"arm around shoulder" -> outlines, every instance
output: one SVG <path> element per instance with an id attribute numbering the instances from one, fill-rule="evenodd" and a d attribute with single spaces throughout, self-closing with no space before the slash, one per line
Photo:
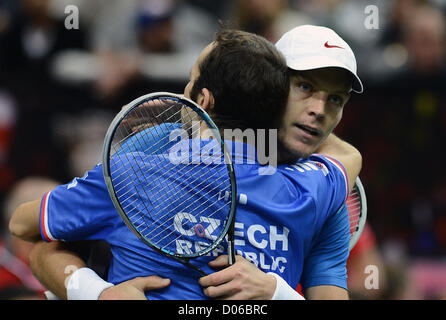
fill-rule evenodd
<path id="1" fill-rule="evenodd" d="M 39 241 L 34 246 L 30 254 L 30 265 L 33 273 L 46 288 L 62 299 L 67 299 L 67 282 L 70 275 L 77 270 L 86 266 L 85 262 L 75 253 L 69 250 L 65 243 L 59 241 L 50 243 Z"/>
<path id="2" fill-rule="evenodd" d="M 15 211 L 9 222 L 9 229 L 12 235 L 13 235 L 27 241 L 35 242 L 41 239 L 40 232 L 40 219 L 39 221 L 40 214 L 41 198 L 35 200 L 21 204 Z"/>
<path id="3" fill-rule="evenodd" d="M 345 169 L 348 179 L 350 190 L 353 188 L 356 178 L 359 174 L 361 170 L 362 166 L 362 156 L 358 149 L 331 133 L 319 148 L 316 152 L 333 158 L 340 162 Z"/>

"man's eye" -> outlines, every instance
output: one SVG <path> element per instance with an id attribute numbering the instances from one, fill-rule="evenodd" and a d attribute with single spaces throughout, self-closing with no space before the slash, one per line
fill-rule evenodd
<path id="1" fill-rule="evenodd" d="M 298 84 L 298 86 L 302 91 L 306 92 L 310 92 L 312 90 L 312 86 L 310 84 L 303 82 L 302 82 Z"/>
<path id="2" fill-rule="evenodd" d="M 342 105 L 343 101 L 343 100 L 340 96 L 336 95 L 332 95 L 331 97 L 330 95 L 330 102 L 337 105 Z"/>

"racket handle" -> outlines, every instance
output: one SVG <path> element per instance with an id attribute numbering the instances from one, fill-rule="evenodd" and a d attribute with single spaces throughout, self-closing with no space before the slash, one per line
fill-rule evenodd
<path id="1" fill-rule="evenodd" d="M 191 263 L 190 262 L 190 261 L 182 259 L 176 259 L 191 268 L 199 273 L 201 277 L 204 277 L 208 275 L 208 274 L 203 271 L 198 267 Z"/>
<path id="2" fill-rule="evenodd" d="M 233 241 L 228 241 L 228 255 L 229 265 L 233 265 L 235 262 L 235 252 L 234 245 Z"/>

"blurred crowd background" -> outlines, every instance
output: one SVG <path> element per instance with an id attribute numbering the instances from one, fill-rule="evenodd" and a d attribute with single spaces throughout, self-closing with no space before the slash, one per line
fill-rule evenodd
<path id="1" fill-rule="evenodd" d="M 191 67 L 203 48 L 212 41 L 220 20 L 242 29 L 260 34 L 274 42 L 285 32 L 300 24 L 316 24 L 333 28 L 350 44 L 357 57 L 359 74 L 365 86 L 365 94 L 352 96 L 336 133 L 362 151 L 364 162 L 361 178 L 368 196 L 368 224 L 361 244 L 349 260 L 349 279 L 352 297 L 363 299 L 446 299 L 446 173 L 442 157 L 446 135 L 445 0 L 320 0 L 316 1 L 286 0 L 0 0 L 0 228 L 0 299 L 19 298 L 42 298 L 37 293 L 42 289 L 32 276 L 27 265 L 29 245 L 11 237 L 7 231 L 7 220 L 19 203 L 39 197 L 58 183 L 66 183 L 100 162 L 104 134 L 111 120 L 124 104 L 140 95 L 156 91 L 183 92 Z M 379 267 L 379 281 L 369 290 L 364 285 L 370 275 L 365 267 L 371 264 Z M 372 22 L 379 28 L 367 28 L 365 22 L 372 12 L 365 9 L 372 4 L 378 9 L 378 18 Z M 79 28 L 66 28 L 76 22 L 70 19 L 70 4 L 77 7 L 79 15 Z"/>

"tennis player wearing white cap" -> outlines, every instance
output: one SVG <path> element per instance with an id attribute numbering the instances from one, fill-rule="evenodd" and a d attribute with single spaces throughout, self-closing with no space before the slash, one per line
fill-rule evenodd
<path id="1" fill-rule="evenodd" d="M 305 157 L 314 152 L 333 130 L 341 119 L 344 106 L 350 97 L 350 91 L 360 93 L 364 90 L 361 81 L 357 75 L 356 59 L 353 52 L 347 43 L 331 29 L 319 26 L 304 25 L 295 28 L 284 34 L 275 45 L 285 57 L 290 72 L 291 86 L 288 107 L 284 118 L 284 122 L 279 133 L 281 142 L 287 150 L 300 153 L 300 157 Z"/>
<path id="2" fill-rule="evenodd" d="M 363 92 L 363 86 L 357 74 L 356 60 L 353 52 L 347 43 L 331 29 L 318 26 L 304 25 L 295 28 L 284 34 L 275 45 L 285 57 L 290 75 L 290 91 L 287 106 L 280 125 L 278 144 L 282 149 L 279 155 L 286 155 L 277 162 L 293 161 L 297 158 L 307 158 L 314 152 L 330 154 L 345 172 L 349 187 L 354 186 L 354 181 L 361 168 L 362 160 L 360 153 L 353 147 L 336 137 L 332 132 L 342 118 L 343 108 L 349 99 L 351 91 L 359 93 Z M 346 262 L 348 255 L 348 243 L 349 235 L 345 234 L 345 220 L 339 217 L 347 214 L 344 208 L 334 215 L 335 219 L 327 219 L 319 234 L 315 235 L 310 252 L 304 257 L 300 281 L 306 299 L 348 299 L 346 276 Z M 205 289 L 206 294 L 215 298 L 240 298 L 249 299 L 254 298 L 267 299 L 272 295 L 272 299 L 304 299 L 287 282 L 273 273 L 264 273 L 240 257 L 235 265 L 200 279 L 200 283 Z M 276 276 L 276 288 L 268 288 L 265 276 Z M 227 259 L 221 255 L 213 263 L 213 267 L 224 267 Z M 295 263 L 300 263 L 297 257 Z"/>
<path id="3" fill-rule="evenodd" d="M 357 75 L 356 59 L 353 52 L 347 43 L 331 29 L 319 26 L 304 25 L 295 28 L 284 34 L 275 45 L 285 57 L 289 68 L 290 80 L 290 92 L 286 108 L 280 125 L 278 143 L 282 151 L 277 153 L 283 157 L 277 162 L 289 162 L 299 158 L 306 158 L 315 152 L 331 154 L 330 159 L 335 162 L 346 177 L 347 188 L 354 185 L 354 181 L 361 168 L 362 160 L 360 153 L 353 147 L 336 137 L 332 132 L 341 119 L 344 107 L 349 99 L 351 91 L 360 93 L 364 90 L 361 81 Z M 344 207 L 326 220 L 325 224 L 311 241 L 311 248 L 302 259 L 296 256 L 294 262 L 299 265 L 303 260 L 302 271 L 299 279 L 306 299 L 348 299 L 346 265 L 348 254 L 349 227 L 347 213 Z M 271 299 L 304 300 L 302 296 L 281 277 L 275 273 L 267 271 L 260 261 L 249 261 L 241 256 L 237 256 L 235 264 L 200 279 L 205 294 L 212 298 L 225 299 Z M 226 267 L 228 259 L 222 255 L 210 263 L 215 268 Z M 271 282 L 267 277 L 276 277 L 275 286 L 268 286 Z M 301 230 L 301 237 L 309 230 Z M 317 199 L 313 199 L 317 208 Z"/>
<path id="4" fill-rule="evenodd" d="M 357 68 L 355 56 L 349 45 L 335 32 L 331 29 L 326 27 L 309 25 L 303 25 L 295 28 L 287 32 L 277 41 L 276 46 L 282 53 L 285 57 L 289 68 L 293 70 L 302 71 L 332 67 L 344 69 L 350 72 L 353 78 L 352 90 L 358 93 L 363 93 L 363 86 L 360 79 L 357 75 Z"/>

